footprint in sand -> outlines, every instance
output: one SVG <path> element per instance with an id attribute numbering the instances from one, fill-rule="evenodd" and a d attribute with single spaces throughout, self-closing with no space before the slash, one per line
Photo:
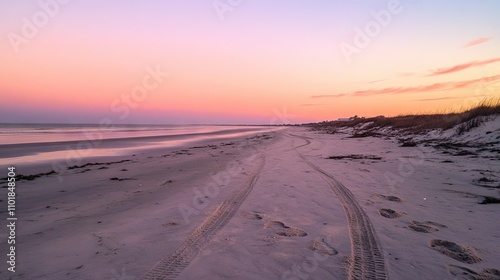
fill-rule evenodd
<path id="1" fill-rule="evenodd" d="M 276 234 L 281 236 L 290 237 L 300 237 L 307 236 L 306 232 L 298 228 L 290 227 L 279 221 L 269 221 L 264 224 L 264 228 L 269 228 L 273 229 Z M 271 218 L 270 216 L 265 214 L 253 211 L 251 212 L 245 212 L 241 211 L 239 216 L 252 220 L 262 220 L 266 219 L 267 220 Z"/>
<path id="2" fill-rule="evenodd" d="M 398 197 L 394 196 L 390 196 L 380 195 L 383 199 L 394 202 L 397 202 L 400 203 L 404 201 Z"/>
<path id="3" fill-rule="evenodd" d="M 161 225 L 164 227 L 169 228 L 174 227 L 180 224 L 176 222 L 168 222 Z"/>
<path id="4" fill-rule="evenodd" d="M 253 220 L 260 220 L 264 219 L 266 215 L 261 213 L 255 212 L 240 212 L 240 216 L 244 217 L 245 218 Z"/>
<path id="5" fill-rule="evenodd" d="M 475 271 L 468 268 L 454 265 L 448 265 L 447 268 L 448 272 L 456 279 L 471 280 L 496 280 L 500 279 L 500 270 L 489 268 L 483 269 L 483 271 L 479 273 Z"/>
<path id="6" fill-rule="evenodd" d="M 436 239 L 430 240 L 430 246 L 435 250 L 449 257 L 461 262 L 470 264 L 477 263 L 482 261 L 476 249 L 469 246 L 460 245 L 456 243 L 449 241 Z"/>
<path id="7" fill-rule="evenodd" d="M 402 216 L 406 214 L 403 212 L 398 212 L 394 210 L 390 209 L 380 209 L 379 211 L 380 215 L 386 218 L 392 219 L 401 217 Z"/>
<path id="8" fill-rule="evenodd" d="M 302 237 L 307 236 L 307 233 L 301 229 L 290 227 L 279 221 L 270 221 L 265 224 L 265 228 L 270 228 L 274 230 L 277 235 L 288 237 Z"/>
<path id="9" fill-rule="evenodd" d="M 309 248 L 313 251 L 314 251 L 321 255 L 325 256 L 330 255 L 330 256 L 339 254 L 338 253 L 338 251 L 332 247 L 326 242 L 324 238 L 319 237 L 311 241 L 311 244 Z"/>
<path id="10" fill-rule="evenodd" d="M 408 226 L 408 228 L 412 230 L 417 232 L 428 233 L 439 231 L 439 228 L 447 228 L 447 226 L 437 223 L 430 221 L 421 222 L 415 221 L 411 221 Z"/>

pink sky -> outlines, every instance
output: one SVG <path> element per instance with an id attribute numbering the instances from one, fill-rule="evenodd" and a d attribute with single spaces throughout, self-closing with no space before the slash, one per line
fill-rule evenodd
<path id="1" fill-rule="evenodd" d="M 500 10 L 498 2 L 484 2 L 464 1 L 451 6 L 430 1 L 386 1 L 333 3 L 329 1 L 273 3 L 262 1 L 245 1 L 221 13 L 215 9 L 210 1 L 105 1 L 70 1 L 66 4 L 47 0 L 52 6 L 42 7 L 37 1 L 9 1 L 0 4 L 0 33 L 4 35 L 0 45 L 0 96 L 2 100 L 1 122 L 93 122 L 104 117 L 127 123 L 267 123 L 281 119 L 293 123 L 328 120 L 355 115 L 367 116 L 440 111 L 467 105 L 489 96 L 499 96 L 500 74 L 500 20 L 494 11 Z M 141 86 L 150 74 L 147 67 L 160 69 L 168 74 L 141 98 L 130 99 L 134 90 Z M 43 19 L 44 12 L 48 20 L 39 24 L 36 32 L 26 33 L 26 20 L 32 24 Z M 360 45 L 360 31 L 371 35 Z M 345 45 L 355 48 L 355 52 L 346 54 Z"/>

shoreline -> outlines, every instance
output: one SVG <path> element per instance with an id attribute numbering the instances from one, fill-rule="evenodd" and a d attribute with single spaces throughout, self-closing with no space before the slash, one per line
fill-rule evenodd
<path id="1" fill-rule="evenodd" d="M 8 163 L 9 160 L 19 162 L 15 159 L 19 157 L 34 156 L 21 163 L 26 163 L 26 161 L 36 160 L 37 155 L 43 156 L 44 153 L 85 150 L 93 150 L 97 151 L 106 149 L 127 150 L 131 151 L 135 150 L 139 150 L 143 147 L 151 149 L 152 147 L 162 149 L 162 143 L 172 147 L 180 146 L 184 144 L 194 143 L 224 138 L 235 138 L 256 133 L 279 130 L 280 128 L 259 127 L 251 128 L 229 129 L 210 132 L 192 133 L 183 134 L 128 137 L 101 139 L 91 139 L 66 141 L 48 142 L 9 144 L 0 145 L 0 164 Z M 51 158 L 47 160 L 57 160 L 57 158 Z M 114 155 L 119 156 L 119 154 Z"/>
<path id="2" fill-rule="evenodd" d="M 146 154 L 154 154 L 158 152 L 166 153 L 174 151 L 189 149 L 198 146 L 205 146 L 230 141 L 241 141 L 253 135 L 277 131 L 283 128 L 277 128 L 271 129 L 261 128 L 261 129 L 238 131 L 238 135 L 221 132 L 214 132 L 210 134 L 213 136 L 219 136 L 210 138 L 200 137 L 193 139 L 187 139 L 174 145 L 158 145 L 152 146 L 148 145 L 144 142 L 134 142 L 139 138 L 152 141 L 146 143 L 155 143 L 157 142 L 149 137 L 134 137 L 114 139 L 107 139 L 107 146 L 99 146 L 93 149 L 97 150 L 102 149 L 115 149 L 124 152 L 104 155 L 81 156 L 74 147 L 68 146 L 68 143 L 81 143 L 82 141 L 57 142 L 53 143 L 39 143 L 43 148 L 47 146 L 62 155 L 57 158 L 44 160 L 32 161 L 22 161 L 18 163 L 11 164 L 3 163 L 11 158 L 0 158 L 0 163 L 3 165 L 22 166 L 29 174 L 21 174 L 26 176 L 41 174 L 55 170 L 56 171 L 65 173 L 65 169 L 71 166 L 102 162 L 111 162 Z M 186 138 L 185 135 L 156 136 L 152 137 L 158 140 L 169 139 L 169 140 Z M 31 145 L 27 143 L 28 150 L 32 148 L 32 153 L 28 155 L 35 158 L 39 155 L 36 151 L 39 145 Z M 50 152 L 45 150 L 43 153 Z"/>

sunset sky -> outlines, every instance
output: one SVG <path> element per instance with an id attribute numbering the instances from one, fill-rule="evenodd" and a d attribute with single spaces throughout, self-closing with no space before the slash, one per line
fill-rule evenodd
<path id="1" fill-rule="evenodd" d="M 241 0 L 167 1 L 27 0 L 0 0 L 0 95 L 1 101 L 0 122 L 56 122 L 95 123 L 106 118 L 118 123 L 158 123 L 173 124 L 196 123 L 237 123 L 258 124 L 331 120 L 354 115 L 369 116 L 442 111 L 467 107 L 487 96 L 500 96 L 500 1 L 387 1 L 296 1 Z"/>

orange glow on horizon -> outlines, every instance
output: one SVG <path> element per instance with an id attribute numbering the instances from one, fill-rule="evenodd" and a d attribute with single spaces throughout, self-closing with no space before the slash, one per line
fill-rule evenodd
<path id="1" fill-rule="evenodd" d="M 445 41 L 435 26 L 441 24 L 442 18 L 429 18 L 429 22 L 417 21 L 405 12 L 377 34 L 368 38 L 363 46 L 356 45 L 356 28 L 365 26 L 371 10 L 384 8 L 376 3 L 348 3 L 298 4 L 294 9 L 284 10 L 276 3 L 265 6 L 257 3 L 241 8 L 239 15 L 223 21 L 204 7 L 185 2 L 174 4 L 167 2 L 152 7 L 142 6 L 139 14 L 137 4 L 102 4 L 102 9 L 95 9 L 95 4 L 84 1 L 65 6 L 58 16 L 20 47 L 16 54 L 9 40 L 0 41 L 0 95 L 3 105 L 13 110 L 26 108 L 43 113 L 51 110 L 79 114 L 116 114 L 124 106 L 146 120 L 150 114 L 156 120 L 160 114 L 182 116 L 190 123 L 196 115 L 199 122 L 204 122 L 204 116 L 222 116 L 216 120 L 246 119 L 250 122 L 266 122 L 286 107 L 289 122 L 303 122 L 329 120 L 356 115 L 360 116 L 393 115 L 442 111 L 470 106 L 471 101 L 499 95 L 500 71 L 500 41 L 483 19 L 488 18 L 493 22 L 499 20 L 493 9 L 480 5 L 461 7 L 447 7 L 457 12 L 446 16 L 449 22 L 461 23 L 462 15 L 481 15 L 470 29 L 459 32 L 443 25 L 448 35 Z M 170 75 L 149 91 L 146 98 L 131 98 L 133 89 L 142 85 L 148 73 L 147 67 L 157 68 Z M 30 9 L 12 3 L 13 10 L 0 29 L 5 34 L 22 34 L 22 17 L 29 17 Z M 339 47 L 348 43 L 357 49 L 348 60 Z M 420 7 L 423 16 L 438 4 L 428 2 Z M 117 5 L 123 5 L 123 14 L 113 12 Z M 94 16 L 89 20 L 89 10 Z"/>

